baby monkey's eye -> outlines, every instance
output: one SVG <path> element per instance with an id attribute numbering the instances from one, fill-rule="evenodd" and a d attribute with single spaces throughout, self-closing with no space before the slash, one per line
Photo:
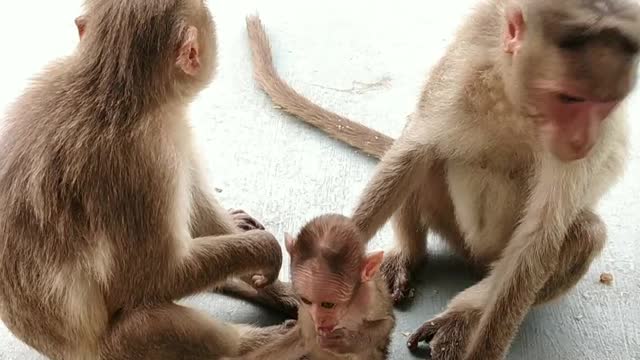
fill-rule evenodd
<path id="1" fill-rule="evenodd" d="M 566 104 L 579 103 L 587 101 L 583 98 L 573 96 L 565 94 L 558 94 L 558 98 L 562 103 Z"/>
<path id="2" fill-rule="evenodd" d="M 333 303 L 323 302 L 322 301 L 321 306 L 326 309 L 331 309 L 335 307 L 335 304 Z"/>
<path id="3" fill-rule="evenodd" d="M 310 301 L 307 299 L 303 297 L 301 297 L 301 301 L 305 304 L 307 305 L 311 305 L 311 301 Z"/>

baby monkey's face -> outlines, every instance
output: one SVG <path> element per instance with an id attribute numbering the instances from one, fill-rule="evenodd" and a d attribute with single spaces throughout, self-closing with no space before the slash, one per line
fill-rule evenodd
<path id="1" fill-rule="evenodd" d="M 360 284 L 360 279 L 349 278 L 343 275 L 321 270 L 309 264 L 306 266 L 302 266 L 295 270 L 294 275 L 295 280 L 294 284 L 296 292 L 301 300 L 301 305 L 309 314 L 315 325 L 316 332 L 320 337 L 329 336 L 339 325 L 341 320 L 349 311 Z"/>
<path id="2" fill-rule="evenodd" d="M 337 271 L 328 266 L 321 261 L 313 260 L 299 264 L 293 269 L 292 278 L 295 290 L 300 299 L 303 310 L 307 311 L 314 323 L 319 340 L 332 337 L 336 331 L 345 326 L 345 319 L 362 318 L 366 311 L 368 300 L 371 295 L 367 283 L 376 275 L 383 258 L 383 253 L 379 252 L 356 259 L 341 271 Z M 359 313 L 363 316 L 354 316 L 354 313 Z"/>

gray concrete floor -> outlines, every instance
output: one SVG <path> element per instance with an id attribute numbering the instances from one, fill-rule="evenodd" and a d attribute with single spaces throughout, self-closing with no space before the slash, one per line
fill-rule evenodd
<path id="1" fill-rule="evenodd" d="M 349 212 L 372 172 L 375 162 L 274 110 L 264 95 L 255 88 L 250 72 L 250 60 L 245 38 L 244 17 L 258 10 L 271 35 L 278 68 L 293 86 L 320 104 L 393 136 L 398 136 L 407 115 L 413 110 L 421 86 L 429 70 L 442 53 L 454 30 L 474 0 L 439 2 L 432 8 L 426 0 L 385 1 L 349 0 L 300 1 L 294 0 L 209 1 L 218 23 L 220 60 L 218 77 L 192 107 L 194 127 L 212 176 L 212 186 L 221 190 L 219 197 L 225 206 L 243 208 L 258 218 L 281 239 L 284 231 L 294 231 L 311 217 L 326 212 Z M 536 309 L 529 314 L 512 348 L 508 359 L 547 360 L 600 359 L 623 360 L 640 359 L 640 267 L 639 226 L 640 196 L 640 107 L 636 93 L 630 110 L 634 148 L 626 177 L 613 189 L 599 207 L 609 227 L 610 242 L 587 276 L 571 294 L 557 303 Z M 50 60 L 71 51 L 77 42 L 72 20 L 80 12 L 78 0 L 59 2 L 39 0 L 0 3 L 0 36 L 3 46 L 0 62 L 0 110 L 19 93 L 29 76 Z M 404 345 L 406 334 L 443 309 L 450 298 L 477 280 L 458 259 L 451 255 L 436 239 L 428 245 L 435 254 L 419 276 L 420 283 L 413 306 L 398 312 L 398 322 L 393 344 L 393 359 L 412 359 Z M 236 322 L 268 324 L 280 321 L 279 317 L 244 302 L 213 295 L 202 295 L 184 301 L 223 319 Z M 37 355 L 15 339 L 0 324 L 0 359 L 39 359 Z M 387 226 L 376 238 L 371 247 L 388 248 L 392 243 L 392 234 Z M 599 274 L 604 271 L 614 273 L 615 286 L 607 287 L 598 283 Z M 289 277 L 285 268 L 282 279 Z"/>

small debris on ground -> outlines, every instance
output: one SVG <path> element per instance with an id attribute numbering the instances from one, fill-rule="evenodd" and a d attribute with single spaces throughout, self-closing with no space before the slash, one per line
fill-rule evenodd
<path id="1" fill-rule="evenodd" d="M 406 337 L 412 336 L 411 335 L 411 333 L 409 332 L 402 332 L 402 335 Z"/>
<path id="2" fill-rule="evenodd" d="M 409 292 L 408 297 L 409 299 L 413 299 L 415 296 L 415 289 L 413 288 L 411 288 Z"/>
<path id="3" fill-rule="evenodd" d="M 608 273 L 602 273 L 600 276 L 600 283 L 607 285 L 612 285 L 614 278 L 612 274 Z"/>
<path id="4" fill-rule="evenodd" d="M 221 193 L 223 190 L 221 188 L 217 188 L 216 186 L 215 190 L 217 193 Z"/>

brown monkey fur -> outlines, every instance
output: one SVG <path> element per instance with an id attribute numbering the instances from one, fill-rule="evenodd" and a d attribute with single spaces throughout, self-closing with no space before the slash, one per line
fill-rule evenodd
<path id="1" fill-rule="evenodd" d="M 385 254 L 381 251 L 366 254 L 366 244 L 359 230 L 351 220 L 339 214 L 326 214 L 313 219 L 304 226 L 296 237 L 286 235 L 286 247 L 291 257 L 291 277 L 294 290 L 300 300 L 298 320 L 288 333 L 248 354 L 241 357 L 246 360 L 297 360 L 302 358 L 310 360 L 382 360 L 388 357 L 391 334 L 395 326 L 395 318 L 392 301 L 384 279 L 378 271 Z"/>
<path id="2" fill-rule="evenodd" d="M 276 74 L 267 38 L 259 19 L 253 16 L 247 22 L 256 82 L 280 108 L 357 148 L 382 159 L 354 212 L 353 219 L 368 240 L 392 217 L 397 246 L 386 258 L 382 268 L 396 302 L 403 300 L 410 289 L 410 274 L 426 256 L 425 238 L 429 231 L 440 235 L 471 262 L 489 270 L 485 279 L 456 296 L 442 314 L 427 322 L 410 337 L 408 344 L 413 350 L 421 341 L 430 342 L 433 359 L 503 360 L 520 325 L 531 306 L 558 298 L 576 285 L 605 246 L 606 226 L 594 211 L 599 200 L 623 173 L 628 151 L 628 132 L 623 103 L 635 87 L 640 39 L 640 11 L 637 4 L 624 0 L 490 0 L 479 3 L 427 80 L 419 102 L 398 141 L 380 137 L 367 128 L 350 126 L 353 131 L 343 132 L 345 119 L 312 104 L 293 90 Z M 377 135 L 382 142 L 373 144 L 369 141 Z"/>
<path id="3" fill-rule="evenodd" d="M 51 359 L 213 359 L 242 353 L 269 339 L 274 328 L 257 329 L 219 322 L 173 301 L 210 288 L 233 276 L 253 276 L 257 287 L 267 285 L 276 279 L 282 263 L 282 251 L 274 236 L 264 230 L 241 231 L 253 222 L 244 212 L 227 213 L 209 193 L 192 142 L 185 110 L 196 94 L 210 82 L 216 67 L 216 42 L 214 24 L 204 0 L 86 0 L 86 14 L 76 20 L 81 39 L 75 53 L 50 65 L 14 104 L 7 117 L 0 147 L 0 316 L 12 334 Z"/>

